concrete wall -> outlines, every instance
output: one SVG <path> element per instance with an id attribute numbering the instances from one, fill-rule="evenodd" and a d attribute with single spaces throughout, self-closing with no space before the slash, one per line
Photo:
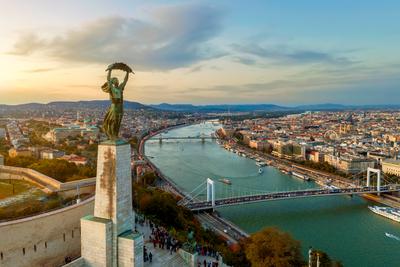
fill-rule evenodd
<path id="1" fill-rule="evenodd" d="M 81 257 L 67 264 L 63 265 L 63 267 L 86 267 L 85 264 L 85 262 L 83 258 Z"/>
<path id="2" fill-rule="evenodd" d="M 178 249 L 178 253 L 187 264 L 188 266 L 192 267 L 196 267 L 197 265 L 197 260 L 198 256 L 197 252 L 193 254 L 190 253 L 182 249 Z"/>
<path id="3" fill-rule="evenodd" d="M 93 197 L 78 204 L 47 213 L 23 219 L 0 223 L 0 267 L 13 266 L 11 267 L 45 266 L 60 266 L 64 264 L 66 256 L 72 259 L 79 257 L 81 251 L 80 218 L 93 213 L 94 205 L 94 197 Z"/>
<path id="4" fill-rule="evenodd" d="M 6 166 L 0 166 L 0 179 L 10 179 L 25 180 L 36 185 L 43 190 L 48 193 L 53 192 L 58 192 L 62 193 L 66 197 L 70 196 L 75 195 L 77 186 L 80 188 L 80 193 L 93 193 L 95 190 L 95 186 L 96 178 L 90 178 L 69 182 L 64 183 L 31 169 L 25 168 Z"/>

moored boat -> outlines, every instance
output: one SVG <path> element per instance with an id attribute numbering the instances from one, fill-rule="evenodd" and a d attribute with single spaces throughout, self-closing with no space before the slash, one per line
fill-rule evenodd
<path id="1" fill-rule="evenodd" d="M 306 175 L 304 175 L 296 172 L 292 172 L 292 176 L 293 176 L 300 179 L 304 181 L 308 181 L 311 179 Z"/>
<path id="2" fill-rule="evenodd" d="M 375 206 L 369 206 L 368 208 L 373 212 L 384 217 L 388 218 L 397 222 L 400 222 L 400 209 L 398 208 L 387 207 Z"/>
<path id="3" fill-rule="evenodd" d="M 226 184 L 231 185 L 232 183 L 229 179 L 225 178 L 221 178 L 220 180 L 219 178 L 219 181 Z"/>

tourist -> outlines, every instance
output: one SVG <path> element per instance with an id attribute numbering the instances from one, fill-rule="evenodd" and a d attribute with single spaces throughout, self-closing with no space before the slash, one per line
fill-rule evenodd
<path id="1" fill-rule="evenodd" d="M 143 248 L 144 256 L 143 254 L 144 259 L 144 261 L 145 263 L 148 259 L 147 249 L 145 245 Z"/>
<path id="2" fill-rule="evenodd" d="M 152 258 L 153 256 L 151 252 L 150 251 L 148 256 L 149 258 L 149 262 L 152 263 Z"/>

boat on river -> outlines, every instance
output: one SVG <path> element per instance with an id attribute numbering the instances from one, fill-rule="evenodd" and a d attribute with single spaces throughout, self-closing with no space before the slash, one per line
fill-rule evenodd
<path id="1" fill-rule="evenodd" d="M 368 208 L 373 212 L 384 217 L 388 218 L 397 222 L 400 222 L 400 209 L 398 208 L 387 207 L 377 206 L 369 206 Z"/>
<path id="2" fill-rule="evenodd" d="M 221 178 L 220 180 L 219 178 L 219 181 L 228 185 L 231 185 L 232 183 L 229 179 L 225 178 Z"/>
<path id="3" fill-rule="evenodd" d="M 397 236 L 389 233 L 385 232 L 385 236 L 389 237 L 390 238 L 394 239 L 398 241 L 400 241 L 400 237 Z"/>
<path id="4" fill-rule="evenodd" d="M 308 181 L 311 179 L 306 175 L 304 175 L 296 172 L 292 172 L 291 174 L 294 178 L 295 177 L 304 181 Z"/>
<path id="5" fill-rule="evenodd" d="M 258 173 L 261 174 L 264 172 L 263 168 L 259 168 Z"/>

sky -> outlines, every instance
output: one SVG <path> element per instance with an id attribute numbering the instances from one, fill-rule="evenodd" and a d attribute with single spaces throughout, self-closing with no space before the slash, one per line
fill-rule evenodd
<path id="1" fill-rule="evenodd" d="M 14 104 L 36 102 L 107 99 L 108 95 L 100 89 L 106 78 L 105 68 L 113 62 L 125 62 L 134 69 L 135 75 L 131 76 L 124 93 L 124 99 L 148 104 L 165 103 L 219 104 L 250 103 L 270 103 L 286 105 L 325 103 L 356 104 L 400 104 L 400 1 L 349 0 L 262 0 L 258 1 L 220 0 L 187 1 L 85 0 L 0 0 L 0 104 Z M 123 73 L 117 71 L 112 74 L 122 79 Z"/>

